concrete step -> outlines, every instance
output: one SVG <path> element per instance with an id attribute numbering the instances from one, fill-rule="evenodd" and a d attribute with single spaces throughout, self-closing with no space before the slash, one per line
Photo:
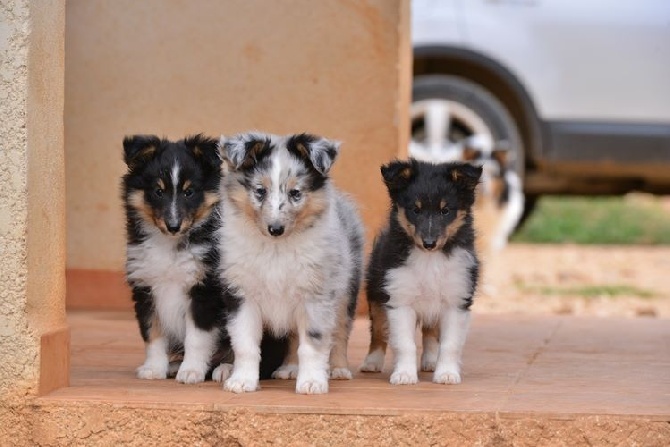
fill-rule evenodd
<path id="1" fill-rule="evenodd" d="M 261 445 L 265 444 L 306 445 L 548 445 L 622 444 L 627 445 L 670 445 L 670 321 L 650 319 L 603 319 L 550 316 L 474 315 L 463 361 L 463 382 L 459 385 L 438 385 L 430 382 L 430 373 L 421 373 L 418 386 L 393 386 L 388 383 L 391 361 L 389 355 L 384 373 L 357 373 L 352 381 L 331 381 L 329 394 L 317 396 L 295 395 L 295 381 L 263 380 L 260 392 L 241 395 L 224 392 L 216 382 L 185 386 L 172 380 L 145 381 L 134 378 L 134 368 L 143 362 L 143 346 L 134 319 L 130 313 L 79 312 L 68 315 L 72 331 L 70 386 L 37 399 L 37 410 L 45 414 L 36 423 L 45 435 L 77 444 L 82 439 L 96 443 L 122 442 L 133 444 Z M 356 321 L 350 345 L 350 362 L 353 369 L 362 363 L 369 338 L 367 320 Z"/>

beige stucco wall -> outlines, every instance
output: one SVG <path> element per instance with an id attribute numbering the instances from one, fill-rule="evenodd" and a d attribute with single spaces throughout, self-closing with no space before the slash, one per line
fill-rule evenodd
<path id="1" fill-rule="evenodd" d="M 0 3 L 0 179 L 0 360 L 0 397 L 4 399 L 35 393 L 39 390 L 40 368 L 45 368 L 44 359 L 67 366 L 63 341 L 66 327 L 64 306 L 65 286 L 65 224 L 63 129 L 63 56 L 65 0 L 16 0 Z M 46 357 L 41 354 L 41 346 L 55 342 L 54 334 L 58 335 L 55 348 Z M 62 372 L 52 369 L 51 373 L 61 377 Z"/>
<path id="2" fill-rule="evenodd" d="M 361 206 L 369 235 L 382 223 L 387 206 L 378 167 L 406 146 L 405 112 L 409 94 L 410 69 L 408 28 L 409 0 L 306 0 L 276 1 L 258 0 L 192 1 L 162 0 L 69 0 L 67 4 L 65 113 L 68 229 L 68 268 L 122 270 L 125 253 L 124 222 L 119 196 L 119 179 L 124 171 L 121 154 L 121 140 L 126 133 L 154 133 L 176 138 L 196 131 L 214 135 L 256 129 L 279 133 L 310 131 L 343 141 L 342 154 L 333 172 L 337 183 L 355 196 Z"/>

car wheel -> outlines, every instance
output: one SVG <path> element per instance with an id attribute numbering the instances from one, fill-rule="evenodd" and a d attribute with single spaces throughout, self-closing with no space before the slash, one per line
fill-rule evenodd
<path id="1" fill-rule="evenodd" d="M 493 176 L 506 170 L 515 173 L 522 204 L 517 204 L 516 219 L 511 225 L 507 216 L 507 237 L 520 221 L 523 211 L 523 197 L 524 147 L 517 125 L 506 107 L 492 94 L 480 85 L 460 77 L 445 75 L 425 75 L 414 78 L 412 105 L 410 110 L 411 124 L 411 137 L 409 149 L 410 155 L 416 158 L 437 161 L 444 161 L 470 159 L 465 155 L 468 150 L 474 148 L 478 150 L 481 157 L 480 162 L 490 168 L 488 172 Z M 503 162 L 491 154 L 504 152 Z"/>
<path id="2" fill-rule="evenodd" d="M 494 96 L 479 85 L 461 77 L 442 75 L 417 76 L 414 81 L 410 115 L 411 119 L 411 131 L 410 154 L 419 158 L 458 159 L 463 148 L 468 143 L 495 145 L 502 142 L 509 152 L 508 159 L 509 166 L 523 178 L 524 147 L 516 124 L 505 106 Z"/>

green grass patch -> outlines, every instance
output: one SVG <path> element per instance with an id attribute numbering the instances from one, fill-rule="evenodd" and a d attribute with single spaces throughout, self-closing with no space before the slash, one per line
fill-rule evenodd
<path id="1" fill-rule="evenodd" d="M 602 197 L 573 197 L 550 196 L 541 198 L 535 210 L 522 227 L 512 238 L 512 242 L 533 243 L 617 244 L 670 244 L 670 212 L 664 208 L 660 200 L 652 196 Z"/>
<path id="2" fill-rule="evenodd" d="M 643 298 L 652 298 L 655 296 L 654 292 L 629 285 L 585 285 L 583 286 L 568 286 L 564 287 L 556 286 L 521 286 L 520 289 L 526 293 L 536 293 L 541 295 L 556 296 L 554 295 L 567 296 L 579 296 L 588 298 L 603 297 L 633 296 Z"/>

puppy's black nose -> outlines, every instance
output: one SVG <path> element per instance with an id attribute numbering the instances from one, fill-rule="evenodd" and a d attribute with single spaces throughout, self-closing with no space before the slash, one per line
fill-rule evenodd
<path id="1" fill-rule="evenodd" d="M 285 229 L 284 226 L 278 225 L 268 225 L 268 230 L 270 234 L 271 235 L 275 237 L 281 236 L 284 232 Z"/>
<path id="2" fill-rule="evenodd" d="M 180 221 L 179 223 L 169 223 L 166 225 L 169 232 L 174 235 L 175 234 L 179 232 L 181 225 Z"/>
<path id="3" fill-rule="evenodd" d="M 431 250 L 435 248 L 437 244 L 436 245 L 436 240 L 432 239 L 423 239 L 423 247 L 428 250 Z"/>

